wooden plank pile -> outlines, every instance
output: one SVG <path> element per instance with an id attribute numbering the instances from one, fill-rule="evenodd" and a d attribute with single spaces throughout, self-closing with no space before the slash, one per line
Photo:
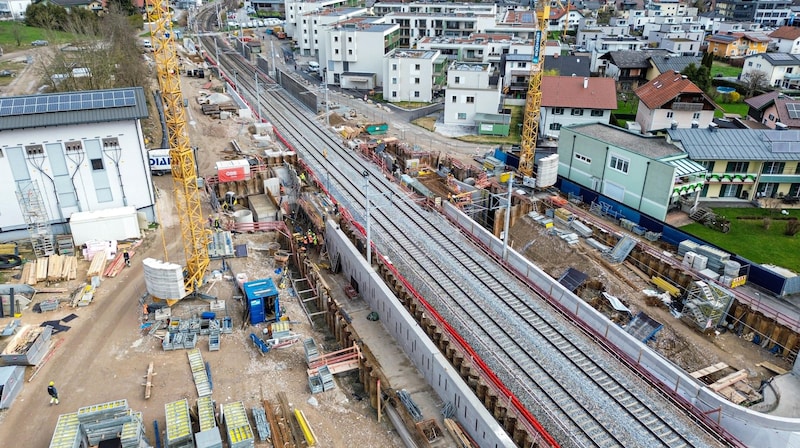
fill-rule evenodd
<path id="1" fill-rule="evenodd" d="M 220 108 L 221 107 L 217 104 L 204 104 L 200 107 L 204 115 L 207 115 L 212 117 L 213 118 L 219 118 Z"/>
<path id="2" fill-rule="evenodd" d="M 56 255 L 52 255 L 47 258 L 47 282 L 54 282 L 66 280 L 74 280 L 77 276 L 77 258 L 74 256 Z"/>
<path id="3" fill-rule="evenodd" d="M 100 276 L 104 272 L 107 260 L 105 251 L 101 251 L 94 254 L 91 260 L 89 268 L 87 271 L 87 280 L 89 281 L 96 276 Z"/>
<path id="4" fill-rule="evenodd" d="M 43 281 L 47 279 L 48 264 L 49 264 L 48 258 L 42 258 L 38 259 L 37 258 L 35 277 L 37 283 Z"/>

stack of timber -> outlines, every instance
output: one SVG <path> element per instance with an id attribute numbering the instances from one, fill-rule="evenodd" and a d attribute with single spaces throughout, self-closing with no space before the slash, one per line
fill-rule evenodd
<path id="1" fill-rule="evenodd" d="M 104 272 L 106 264 L 106 253 L 102 251 L 94 254 L 91 260 L 89 268 L 87 271 L 87 280 L 90 281 L 93 277 L 100 276 Z"/>
<path id="2" fill-rule="evenodd" d="M 37 264 L 36 260 L 33 260 L 24 264 L 21 276 L 21 281 L 27 285 L 33 286 L 37 284 L 37 280 L 36 276 L 37 270 Z"/>
<path id="3" fill-rule="evenodd" d="M 74 280 L 77 276 L 77 258 L 74 256 L 56 255 L 52 255 L 47 258 L 47 281 L 52 282 L 68 280 Z"/>
<path id="4" fill-rule="evenodd" d="M 48 258 L 41 258 L 37 260 L 36 267 L 35 278 L 37 283 L 46 280 L 47 278 L 48 267 L 49 263 Z"/>
<path id="5" fill-rule="evenodd" d="M 220 106 L 217 104 L 204 104 L 200 107 L 204 115 L 208 115 L 212 117 L 213 118 L 219 118 L 220 110 Z"/>

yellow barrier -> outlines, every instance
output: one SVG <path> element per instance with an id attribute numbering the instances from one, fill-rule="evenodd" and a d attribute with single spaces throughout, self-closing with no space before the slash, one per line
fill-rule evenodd
<path id="1" fill-rule="evenodd" d="M 296 419 L 303 433 L 306 442 L 308 447 L 312 447 L 316 445 L 316 438 L 313 432 L 308 424 L 304 414 L 301 410 L 295 409 L 294 411 Z"/>
<path id="2" fill-rule="evenodd" d="M 660 277 L 652 277 L 651 282 L 658 287 L 667 292 L 674 297 L 678 297 L 680 294 L 680 290 L 666 280 Z"/>

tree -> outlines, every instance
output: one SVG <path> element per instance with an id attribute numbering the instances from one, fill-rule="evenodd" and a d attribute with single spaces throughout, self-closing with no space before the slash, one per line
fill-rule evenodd
<path id="1" fill-rule="evenodd" d="M 742 76 L 741 80 L 744 84 L 747 90 L 747 98 L 752 97 L 756 90 L 765 86 L 768 78 L 766 72 L 759 70 L 753 70 Z"/>
<path id="2" fill-rule="evenodd" d="M 711 87 L 711 80 L 708 68 L 704 66 L 697 67 L 694 63 L 690 63 L 681 73 L 685 76 L 702 90 L 707 92 Z"/>
<path id="3" fill-rule="evenodd" d="M 13 21 L 11 28 L 11 33 L 12 37 L 16 43 L 17 47 L 21 47 L 22 31 L 22 24 L 17 21 Z"/>
<path id="4" fill-rule="evenodd" d="M 714 58 L 713 53 L 712 53 L 707 52 L 703 54 L 701 65 L 704 66 L 708 68 L 709 72 L 712 71 Z"/>
<path id="5" fill-rule="evenodd" d="M 48 30 L 63 30 L 63 26 L 67 21 L 67 12 L 65 8 L 51 3 L 38 3 L 34 4 L 30 4 L 26 9 L 25 25 L 41 28 Z"/>

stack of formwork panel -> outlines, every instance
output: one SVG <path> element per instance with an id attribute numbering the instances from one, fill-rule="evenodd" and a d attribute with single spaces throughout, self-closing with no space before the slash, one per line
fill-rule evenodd
<path id="1" fill-rule="evenodd" d="M 166 448 L 194 448 L 193 436 L 189 412 L 188 400 L 185 399 L 165 404 L 166 424 L 166 435 L 165 444 Z"/>
<path id="2" fill-rule="evenodd" d="M 189 362 L 193 377 L 199 397 L 211 396 L 212 390 L 208 375 L 199 349 L 191 349 L 188 353 Z"/>
<path id="3" fill-rule="evenodd" d="M 143 259 L 145 281 L 147 290 L 152 296 L 173 299 L 179 299 L 184 297 L 187 293 L 184 286 L 183 279 L 183 267 L 177 264 L 164 262 L 150 258 Z"/>
<path id="4" fill-rule="evenodd" d="M 265 409 L 262 407 L 253 407 L 252 410 L 253 417 L 256 424 L 256 428 L 259 435 L 259 437 L 262 442 L 266 442 L 270 439 L 271 435 L 270 427 L 267 418 Z"/>
<path id="5" fill-rule="evenodd" d="M 77 415 L 82 430 L 85 434 L 91 446 L 97 445 L 102 441 L 117 438 L 122 430 L 123 425 L 132 421 L 131 412 L 128 407 L 127 400 L 123 399 L 110 402 L 92 405 L 83 407 L 78 410 Z"/>
<path id="6" fill-rule="evenodd" d="M 215 417 L 214 408 L 214 404 L 210 395 L 205 397 L 200 397 L 197 401 L 198 416 L 200 432 L 195 433 L 195 443 L 197 448 L 222 448 L 222 439 Z"/>
<path id="7" fill-rule="evenodd" d="M 726 264 L 730 259 L 730 254 L 728 253 L 708 245 L 703 245 L 698 247 L 697 252 L 707 257 L 707 268 L 718 274 L 723 273 Z"/>
<path id="8" fill-rule="evenodd" d="M 242 402 L 233 402 L 235 403 L 226 404 L 223 409 L 223 413 L 228 437 L 228 448 L 253 448 L 255 445 L 255 439 L 249 421 L 247 417 L 246 410 Z"/>
<path id="9" fill-rule="evenodd" d="M 145 438 L 145 431 L 143 423 L 142 412 L 131 413 L 131 421 L 127 423 L 123 424 L 120 436 L 120 440 L 122 448 L 140 448 Z"/>
<path id="10" fill-rule="evenodd" d="M 79 448 L 89 445 L 80 429 L 80 423 L 78 420 L 77 413 L 64 414 L 59 416 L 49 447 L 50 448 Z"/>
<path id="11" fill-rule="evenodd" d="M 699 244 L 691 240 L 684 240 L 679 243 L 678 249 L 678 253 L 681 257 L 687 252 L 692 252 L 697 253 L 697 249 L 699 248 Z"/>

